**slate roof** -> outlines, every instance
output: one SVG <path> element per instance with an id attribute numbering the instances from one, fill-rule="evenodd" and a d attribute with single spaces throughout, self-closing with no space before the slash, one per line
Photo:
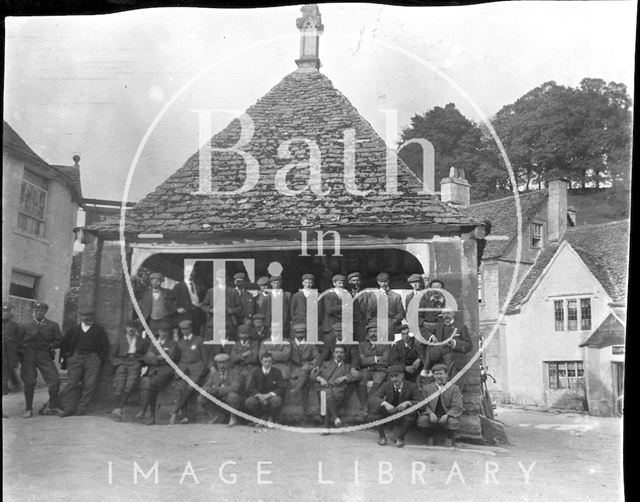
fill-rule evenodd
<path id="1" fill-rule="evenodd" d="M 483 260 L 502 256 L 509 246 L 516 238 L 518 229 L 515 196 L 510 196 L 499 199 L 472 204 L 463 209 L 469 216 L 478 221 L 487 220 L 491 221 L 492 234 L 496 236 L 506 236 L 507 240 L 494 240 L 488 239 L 483 254 Z M 519 194 L 523 226 L 527 225 L 529 220 L 537 213 L 547 200 L 548 194 L 546 190 L 538 190 Z"/>
<path id="2" fill-rule="evenodd" d="M 579 345 L 581 347 L 587 347 L 600 349 L 606 347 L 614 345 L 624 345 L 625 341 L 625 327 L 621 320 L 612 313 L 610 313 L 599 325 L 589 337 L 584 342 Z"/>
<path id="3" fill-rule="evenodd" d="M 59 179 L 71 187 L 74 191 L 74 195 L 78 200 L 82 199 L 81 181 L 79 167 L 75 166 L 55 166 L 49 164 L 34 152 L 11 126 L 5 120 L 3 123 L 3 149 L 8 153 L 16 158 L 21 159 L 32 167 L 45 169 L 49 174 L 53 173 Z"/>
<path id="4" fill-rule="evenodd" d="M 620 221 L 593 225 L 587 225 L 569 228 L 563 238 L 578 254 L 582 260 L 615 303 L 626 303 L 626 298 L 629 256 L 629 219 Z M 559 247 L 560 243 L 549 245 L 539 253 L 535 263 L 530 269 L 518 288 L 511 301 L 507 310 L 507 314 L 516 312 L 519 306 L 526 298 L 552 259 Z"/>
<path id="5" fill-rule="evenodd" d="M 198 153 L 194 154 L 182 167 L 142 200 L 128 213 L 127 230 L 133 232 L 192 234 L 205 234 L 241 230 L 349 227 L 421 225 L 466 226 L 475 225 L 475 220 L 459 210 L 441 202 L 437 196 L 421 194 L 422 184 L 398 158 L 398 195 L 384 194 L 387 146 L 370 125 L 321 72 L 295 72 L 288 75 L 246 111 L 253 122 L 255 130 L 252 139 L 243 149 L 259 162 L 261 179 L 253 189 L 238 195 L 192 195 L 198 186 Z M 278 148 L 281 143 L 292 138 L 309 138 L 318 144 L 321 156 L 322 190 L 331 190 L 328 195 L 315 194 L 308 189 L 296 196 L 286 196 L 276 190 L 275 177 L 277 171 L 291 162 L 308 160 L 308 147 L 302 142 L 294 142 L 291 149 L 294 160 L 278 158 Z M 213 171 L 213 190 L 228 191 L 241 188 L 245 178 L 245 164 L 240 155 L 214 151 L 212 155 Z M 357 189 L 373 191 L 365 197 L 348 193 L 343 180 L 344 166 L 343 130 L 355 128 L 356 145 L 355 160 Z M 212 138 L 211 146 L 220 148 L 235 145 L 241 129 L 236 118 L 227 127 Z M 309 178 L 309 169 L 293 168 L 287 177 L 288 187 L 296 189 L 303 187 Z M 93 230 L 113 230 L 107 222 L 88 229 Z M 202 224 L 209 224 L 212 228 L 204 230 Z"/>

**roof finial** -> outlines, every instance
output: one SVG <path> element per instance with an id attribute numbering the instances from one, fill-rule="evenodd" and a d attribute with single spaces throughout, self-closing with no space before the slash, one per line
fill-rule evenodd
<path id="1" fill-rule="evenodd" d="M 323 33 L 324 27 L 322 23 L 320 11 L 317 4 L 308 4 L 301 7 L 302 17 L 296 20 L 296 25 L 300 32 L 300 58 L 295 61 L 300 71 L 318 71 L 321 65 L 319 58 L 319 36 Z"/>

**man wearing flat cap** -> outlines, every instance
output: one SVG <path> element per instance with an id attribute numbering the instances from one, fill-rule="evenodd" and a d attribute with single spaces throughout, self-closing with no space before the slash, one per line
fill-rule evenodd
<path id="1" fill-rule="evenodd" d="M 194 333 L 201 336 L 204 325 L 206 321 L 206 317 L 204 313 L 201 309 L 202 300 L 206 292 L 204 285 L 198 280 L 195 274 L 195 270 L 189 271 L 187 268 L 184 280 L 176 283 L 173 290 L 176 300 L 176 314 L 174 317 L 174 326 L 178 325 L 181 320 L 192 320 Z"/>
<path id="2" fill-rule="evenodd" d="M 311 294 L 315 279 L 313 275 L 308 273 L 303 274 L 301 279 L 302 285 L 302 289 L 301 289 L 292 295 L 290 310 L 291 308 L 290 316 L 292 325 L 299 324 L 307 324 L 307 303 L 308 299 Z"/>
<path id="3" fill-rule="evenodd" d="M 264 325 L 268 328 L 270 327 L 271 317 L 271 306 L 266 304 L 270 297 L 270 288 L 269 277 L 261 276 L 256 282 L 259 288 L 259 291 L 255 298 L 255 313 L 263 316 Z"/>
<path id="4" fill-rule="evenodd" d="M 308 385 L 310 376 L 317 367 L 319 355 L 317 347 L 314 344 L 306 343 L 307 329 L 306 324 L 302 323 L 297 323 L 292 326 L 292 332 L 293 336 L 290 346 L 290 367 L 289 371 L 294 395 L 299 395 L 302 403 L 304 415 L 308 415 Z"/>
<path id="5" fill-rule="evenodd" d="M 417 384 L 404 380 L 404 365 L 393 365 L 388 368 L 389 380 L 379 387 L 370 403 L 370 415 L 374 420 L 395 415 L 423 400 Z M 389 425 L 398 424 L 400 429 L 396 437 L 395 445 L 402 448 L 405 444 L 405 436 L 409 428 L 416 420 L 417 412 L 413 412 L 390 422 Z M 379 436 L 378 443 L 381 447 L 388 444 L 383 424 L 377 427 Z"/>
<path id="6" fill-rule="evenodd" d="M 224 339 L 235 341 L 237 337 L 237 329 L 240 324 L 239 317 L 243 309 L 242 305 L 239 298 L 234 289 L 226 286 L 226 274 L 225 270 L 221 269 L 216 272 L 216 283 L 215 287 L 209 289 L 201 305 L 202 310 L 207 314 L 207 320 L 205 328 L 205 340 L 210 340 L 214 338 L 213 330 L 217 328 L 221 332 L 216 334 L 218 339 Z M 224 320 L 224 329 L 221 321 Z M 216 320 L 214 324 L 214 316 Z"/>
<path id="7" fill-rule="evenodd" d="M 250 339 L 250 330 L 249 326 L 242 325 L 238 330 L 238 339 L 232 347 L 230 354 L 230 365 L 239 372 L 246 381 L 250 376 L 254 369 L 258 367 L 259 361 L 259 350 L 260 346 L 258 342 Z"/>
<path id="8" fill-rule="evenodd" d="M 413 274 L 408 277 L 407 281 L 409 284 L 412 290 L 407 296 L 405 300 L 405 304 L 408 312 L 410 304 L 415 297 L 417 297 L 420 292 L 424 290 L 424 284 L 423 277 L 419 274 Z M 420 299 L 418 306 L 419 308 L 423 308 L 427 307 L 427 296 L 425 293 Z M 426 312 L 418 311 L 419 324 L 421 327 L 422 322 L 426 315 Z"/>
<path id="9" fill-rule="evenodd" d="M 135 418 L 143 420 L 147 406 L 150 411 L 150 416 L 146 423 L 148 425 L 154 425 L 156 422 L 157 400 L 159 393 L 164 389 L 168 387 L 176 375 L 173 369 L 162 354 L 164 354 L 171 360 L 175 362 L 177 359 L 177 342 L 174 341 L 172 334 L 172 328 L 168 323 L 160 326 L 156 333 L 159 349 L 154 343 L 150 343 L 144 358 L 144 363 L 149 367 L 146 375 L 147 385 L 144 391 L 141 390 L 141 408 Z"/>
<path id="10" fill-rule="evenodd" d="M 345 298 L 350 296 L 345 288 L 346 282 L 346 277 L 341 274 L 335 274 L 332 279 L 333 288 L 326 293 L 321 299 L 318 306 L 319 316 L 322 320 L 322 328 L 325 333 L 337 323 L 342 323 L 342 313 L 345 303 Z"/>
<path id="11" fill-rule="evenodd" d="M 260 343 L 265 339 L 270 338 L 271 334 L 270 329 L 265 326 L 265 315 L 261 313 L 257 313 L 253 316 L 251 329 L 250 334 L 250 339 Z"/>
<path id="12" fill-rule="evenodd" d="M 266 316 L 265 320 L 265 324 L 270 330 L 272 334 L 285 339 L 289 337 L 290 323 L 290 313 L 291 293 L 282 290 L 282 280 L 281 276 L 270 276 L 269 281 L 271 287 L 266 298 L 263 303 L 261 311 Z M 279 324 L 274 326 L 273 322 L 278 319 L 274 318 L 274 311 L 281 312 L 279 322 Z M 279 329 L 280 333 L 273 333 L 276 327 Z"/>
<path id="13" fill-rule="evenodd" d="M 230 355 L 221 352 L 214 357 L 214 365 L 211 366 L 208 378 L 203 385 L 203 389 L 211 395 L 233 408 L 239 410 L 242 404 L 243 379 L 236 369 L 230 367 Z M 204 413 L 210 417 L 210 424 L 218 423 L 223 420 L 225 415 L 230 414 L 228 424 L 229 427 L 235 426 L 239 422 L 236 415 L 228 412 L 208 399 L 206 396 L 198 395 L 197 401 Z"/>
<path id="14" fill-rule="evenodd" d="M 191 321 L 185 320 L 180 323 L 179 327 L 183 336 L 177 343 L 176 352 L 176 362 L 179 369 L 198 385 L 202 383 L 208 370 L 208 357 L 205 348 L 203 338 L 193 334 Z M 175 387 L 177 396 L 176 403 L 170 417 L 169 425 L 173 425 L 177 423 L 178 413 L 182 412 L 183 417 L 180 423 L 187 423 L 195 421 L 195 410 L 192 409 L 191 404 L 192 399 L 195 395 L 195 391 L 188 382 L 180 377 Z"/>
<path id="15" fill-rule="evenodd" d="M 173 325 L 173 317 L 176 313 L 177 309 L 177 305 L 175 295 L 173 291 L 169 289 L 161 287 L 164 276 L 158 272 L 152 272 L 149 277 L 150 285 L 143 293 L 140 302 L 140 307 L 144 318 L 152 332 L 156 331 L 160 325 L 168 322 Z"/>
<path id="16" fill-rule="evenodd" d="M 362 377 L 360 382 L 361 392 L 366 400 L 367 394 L 373 394 L 381 384 L 386 380 L 389 363 L 389 345 L 377 343 L 377 327 L 375 323 L 372 323 L 367 326 L 367 341 L 359 343 L 359 350 L 360 370 Z M 370 388 L 368 382 L 372 382 Z"/>
<path id="17" fill-rule="evenodd" d="M 455 432 L 460 428 L 460 417 L 464 411 L 462 395 L 459 387 L 455 384 L 451 384 L 445 389 L 449 380 L 447 368 L 444 364 L 435 364 L 432 369 L 435 382 L 427 383 L 422 390 L 423 399 L 434 395 L 439 392 L 438 398 L 430 400 L 418 418 L 417 424 L 427 435 L 427 445 L 434 445 L 434 436 L 442 432 L 446 433 L 445 446 L 455 446 Z"/>
<path id="18" fill-rule="evenodd" d="M 67 386 L 65 394 L 64 410 L 61 416 L 66 417 L 76 414 L 84 415 L 91 401 L 101 369 L 109 353 L 109 340 L 103 327 L 95 323 L 95 313 L 89 309 L 83 309 L 80 314 L 80 323 L 66 331 L 60 345 L 60 355 L 61 367 L 66 367 L 68 371 L 67 376 Z"/>
<path id="19" fill-rule="evenodd" d="M 402 321 L 405 317 L 405 312 L 400 295 L 390 290 L 390 277 L 386 272 L 382 272 L 376 277 L 379 289 L 373 293 L 374 297 L 367 305 L 367 324 L 377 322 L 378 302 L 387 302 L 387 318 L 386 323 L 378 326 L 378 335 L 381 339 L 386 337 L 386 340 L 390 341 L 394 339 L 394 335 L 398 330 Z"/>
<path id="20" fill-rule="evenodd" d="M 130 396 L 139 384 L 144 356 L 148 348 L 149 338 L 142 338 L 139 333 L 140 326 L 138 321 L 132 320 L 126 322 L 125 327 L 125 332 L 117 338 L 111 348 L 111 360 L 115 370 L 113 378 L 113 384 L 116 406 L 112 412 L 112 419 L 118 422 L 122 420 L 124 407 Z"/>
<path id="21" fill-rule="evenodd" d="M 366 341 L 366 328 L 367 324 L 366 319 L 368 304 L 371 300 L 371 294 L 363 290 L 362 285 L 362 277 L 360 272 L 351 272 L 347 277 L 349 288 L 349 292 L 354 299 L 353 308 L 353 313 L 354 333 L 353 337 L 355 341 L 362 342 Z"/>
<path id="22" fill-rule="evenodd" d="M 234 286 L 233 290 L 242 308 L 236 315 L 238 325 L 250 323 L 252 318 L 255 313 L 255 300 L 253 295 L 249 292 L 246 289 L 247 278 L 244 272 L 236 272 L 233 277 Z"/>
<path id="23" fill-rule="evenodd" d="M 32 318 L 22 325 L 21 338 L 18 343 L 18 357 L 22 365 L 20 374 L 24 385 L 25 403 L 25 412 L 22 418 L 29 418 L 33 416 L 33 402 L 38 369 L 49 388 L 49 398 L 48 407 L 44 410 L 44 414 L 60 414 L 58 394 L 60 386 L 60 380 L 57 367 L 54 362 L 55 350 L 59 347 L 62 337 L 58 324 L 45 317 L 49 307 L 45 302 L 34 302 Z"/>
<path id="24" fill-rule="evenodd" d="M 2 395 L 8 394 L 9 388 L 9 382 L 12 380 L 19 381 L 16 377 L 16 372 L 18 365 L 18 357 L 17 350 L 19 341 L 22 335 L 20 325 L 13 320 L 13 305 L 7 301 L 2 304 Z"/>

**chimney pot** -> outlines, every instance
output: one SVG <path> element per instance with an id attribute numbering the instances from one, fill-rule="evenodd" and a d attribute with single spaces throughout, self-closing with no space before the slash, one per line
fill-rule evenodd
<path id="1" fill-rule="evenodd" d="M 75 166 L 79 166 L 79 163 L 81 159 L 79 155 L 74 155 L 73 158 L 74 164 Z"/>
<path id="2" fill-rule="evenodd" d="M 446 203 L 465 206 L 470 204 L 470 184 L 464 177 L 464 170 L 451 166 L 449 172 L 449 177 L 442 179 L 440 189 L 441 201 Z"/>

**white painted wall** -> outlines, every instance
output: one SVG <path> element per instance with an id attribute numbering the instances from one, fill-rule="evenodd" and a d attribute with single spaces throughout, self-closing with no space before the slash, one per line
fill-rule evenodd
<path id="1" fill-rule="evenodd" d="M 595 329 L 608 313 L 608 304 L 611 299 L 574 250 L 569 245 L 563 244 L 557 253 L 537 286 L 518 314 L 506 316 L 505 352 L 503 361 L 508 377 L 503 389 L 511 402 L 522 404 L 549 405 L 556 396 L 550 395 L 546 387 L 546 366 L 543 361 L 560 361 L 585 360 L 585 350 L 578 346 L 590 335 L 591 331 L 574 331 L 556 332 L 554 328 L 554 300 L 564 297 L 587 296 L 591 297 L 592 329 Z"/>

